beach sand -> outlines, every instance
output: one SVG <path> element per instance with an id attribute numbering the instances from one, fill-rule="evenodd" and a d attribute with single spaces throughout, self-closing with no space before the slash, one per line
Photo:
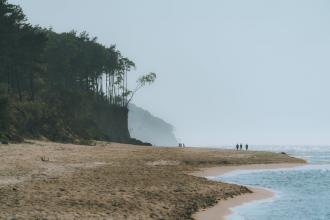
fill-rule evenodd
<path id="1" fill-rule="evenodd" d="M 264 189 L 256 188 L 252 188 L 248 187 L 253 193 L 244 194 L 233 198 L 230 198 L 226 200 L 220 202 L 216 205 L 212 207 L 205 210 L 203 210 L 193 215 L 194 219 L 199 220 L 225 220 L 228 215 L 232 214 L 231 209 L 232 208 L 242 205 L 245 203 L 248 203 L 253 201 L 267 199 L 273 197 L 273 193 L 270 191 Z"/>
<path id="2" fill-rule="evenodd" d="M 262 188 L 248 187 L 252 192 L 235 197 L 224 200 L 219 201 L 219 203 L 212 207 L 200 211 L 192 216 L 197 220 L 224 220 L 232 213 L 231 209 L 238 206 L 254 201 L 267 199 L 272 197 L 275 195 L 272 191 Z M 257 170 L 277 169 L 288 168 L 293 168 L 299 166 L 304 166 L 300 163 L 298 164 L 292 163 L 284 163 L 280 164 L 260 164 L 248 165 L 234 166 L 220 167 L 206 168 L 192 174 L 201 177 L 220 176 L 234 171 Z"/>
<path id="3" fill-rule="evenodd" d="M 234 184 L 212 181 L 205 178 L 189 175 L 198 170 L 203 170 L 205 175 L 218 169 L 213 168 L 204 170 L 209 167 L 228 167 L 234 165 L 288 163 L 301 163 L 305 161 L 285 155 L 267 152 L 240 151 L 199 148 L 176 148 L 137 146 L 124 144 L 101 142 L 96 142 L 94 146 L 85 146 L 32 140 L 21 144 L 0 145 L 0 219 L 65 219 L 114 219 L 118 220 L 125 219 L 142 220 L 155 219 L 192 219 L 192 215 L 198 211 L 215 205 L 219 201 L 229 201 L 230 198 L 245 194 L 250 195 L 248 188 Z"/>
<path id="4" fill-rule="evenodd" d="M 201 177 L 220 176 L 230 172 L 236 171 L 249 170 L 277 169 L 286 168 L 292 168 L 300 166 L 302 166 L 305 164 L 297 163 L 281 163 L 275 164 L 277 163 L 273 164 L 256 164 L 244 165 L 224 166 L 218 167 L 204 168 L 196 172 L 192 173 L 193 175 Z"/>

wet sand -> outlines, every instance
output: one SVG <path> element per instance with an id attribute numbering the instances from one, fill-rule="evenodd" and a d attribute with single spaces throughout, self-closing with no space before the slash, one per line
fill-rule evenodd
<path id="1" fill-rule="evenodd" d="M 219 202 L 217 205 L 212 207 L 205 210 L 203 210 L 194 215 L 195 220 L 225 220 L 228 215 L 232 214 L 231 208 L 233 208 L 253 201 L 267 199 L 273 197 L 273 192 L 264 189 L 258 188 L 252 188 L 248 187 L 254 193 L 245 194 Z"/>
<path id="2" fill-rule="evenodd" d="M 260 164 L 242 165 L 238 165 L 224 166 L 218 167 L 204 168 L 199 171 L 193 173 L 193 175 L 201 177 L 220 176 L 230 172 L 236 171 L 249 170 L 256 170 L 273 169 L 292 168 L 300 166 L 301 166 L 305 165 L 301 163 L 281 163 L 277 164 Z"/>
<path id="3" fill-rule="evenodd" d="M 259 200 L 263 200 L 268 199 L 274 196 L 273 192 L 264 188 L 248 187 L 252 192 L 252 193 L 243 194 L 226 200 L 222 200 L 214 206 L 210 208 L 200 211 L 193 216 L 195 220 L 224 220 L 232 213 L 231 209 L 235 207 L 243 205 L 243 204 Z M 194 175 L 202 177 L 219 176 L 235 171 L 256 170 L 278 169 L 287 168 L 293 168 L 299 166 L 303 166 L 303 164 L 287 163 L 280 164 L 264 164 L 244 165 L 238 166 L 216 167 L 203 169 L 200 171 L 193 173 Z"/>

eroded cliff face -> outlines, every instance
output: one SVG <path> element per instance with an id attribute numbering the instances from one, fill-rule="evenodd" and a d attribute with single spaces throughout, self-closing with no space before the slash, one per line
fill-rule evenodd
<path id="1" fill-rule="evenodd" d="M 125 142 L 130 139 L 129 131 L 127 126 L 128 124 L 128 109 L 123 107 L 113 106 L 106 107 L 102 107 L 97 109 L 97 113 L 95 117 L 98 127 L 110 140 L 120 142 Z"/>
<path id="2" fill-rule="evenodd" d="M 170 124 L 159 118 L 153 115 L 149 112 L 133 104 L 129 104 L 128 123 L 128 127 L 131 137 L 138 139 L 145 142 L 148 142 L 156 146 L 177 146 L 178 144 L 177 140 L 174 133 L 174 127 Z"/>

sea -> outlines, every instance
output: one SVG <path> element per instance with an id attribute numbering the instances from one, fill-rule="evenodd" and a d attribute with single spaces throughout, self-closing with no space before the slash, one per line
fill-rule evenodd
<path id="1" fill-rule="evenodd" d="M 211 179 L 244 185 L 254 187 L 258 187 L 267 189 L 273 191 L 275 196 L 269 199 L 261 200 L 244 204 L 232 209 L 232 215 L 228 216 L 226 220 L 330 220 L 330 146 L 255 146 L 250 150 L 260 150 L 278 152 L 285 152 L 290 155 L 304 159 L 309 162 L 305 166 L 293 168 L 268 170 L 257 170 L 237 171 L 231 172 L 222 176 L 210 177 Z"/>

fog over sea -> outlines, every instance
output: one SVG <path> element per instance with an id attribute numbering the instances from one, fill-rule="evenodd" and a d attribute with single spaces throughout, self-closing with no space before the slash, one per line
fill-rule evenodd
<path id="1" fill-rule="evenodd" d="M 232 172 L 220 177 L 212 177 L 212 179 L 218 180 L 250 186 L 266 188 L 272 190 L 275 194 L 274 198 L 248 203 L 232 209 L 233 213 L 227 220 L 320 220 L 326 220 L 330 219 L 330 146 L 257 146 L 250 150 L 262 150 L 280 152 L 285 152 L 290 155 L 302 158 L 308 161 L 308 165 L 300 167 L 287 169 L 246 171 L 238 171 Z"/>

